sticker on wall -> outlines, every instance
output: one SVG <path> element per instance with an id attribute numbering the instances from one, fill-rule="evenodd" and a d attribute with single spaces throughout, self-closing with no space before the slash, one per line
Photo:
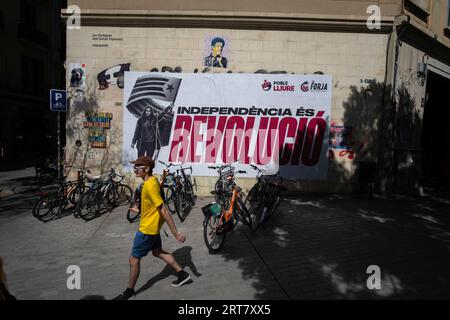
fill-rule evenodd
<path id="1" fill-rule="evenodd" d="M 215 35 L 213 36 L 208 36 L 205 41 L 205 45 L 203 57 L 203 66 L 210 67 L 227 68 L 229 63 L 228 54 L 230 43 L 229 38 L 221 36 Z"/>
<path id="2" fill-rule="evenodd" d="M 123 63 L 125 64 L 120 64 L 109 68 L 100 72 L 97 76 L 99 86 L 99 90 L 109 89 L 109 85 L 117 85 L 118 88 L 123 89 L 124 87 L 124 71 L 130 71 L 130 63 Z"/>
<path id="3" fill-rule="evenodd" d="M 337 149 L 347 149 L 345 150 L 351 149 L 352 132 L 353 128 L 348 126 L 336 126 L 332 125 L 331 127 L 330 125 L 330 148 Z"/>
<path id="4" fill-rule="evenodd" d="M 85 116 L 86 118 L 83 124 L 84 128 L 89 130 L 88 136 L 88 140 L 92 148 L 106 148 L 106 134 L 107 130 L 111 129 L 111 121 L 113 117 L 113 113 L 95 112 L 86 112 Z"/>
<path id="5" fill-rule="evenodd" d="M 69 66 L 70 88 L 79 88 L 83 89 L 85 85 L 86 79 L 86 64 L 84 63 L 70 63 Z"/>

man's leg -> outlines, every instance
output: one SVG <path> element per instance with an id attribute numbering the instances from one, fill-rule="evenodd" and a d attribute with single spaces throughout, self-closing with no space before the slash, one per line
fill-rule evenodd
<path id="1" fill-rule="evenodd" d="M 157 249 L 154 249 L 152 252 L 153 256 L 157 257 L 164 261 L 165 262 L 173 268 L 174 268 L 176 272 L 180 272 L 182 269 L 175 259 L 173 255 L 167 252 L 166 252 L 161 248 Z"/>
<path id="2" fill-rule="evenodd" d="M 128 288 L 134 289 L 138 279 L 140 272 L 140 259 L 132 256 L 131 255 L 129 260 L 130 266 L 130 270 L 129 279 Z"/>
<path id="3" fill-rule="evenodd" d="M 157 249 L 154 249 L 152 252 L 154 256 L 159 258 L 161 259 L 177 271 L 177 280 L 173 281 L 171 286 L 178 287 L 182 285 L 191 279 L 189 274 L 180 267 L 180 266 L 175 259 L 173 255 L 166 252 L 161 248 Z"/>

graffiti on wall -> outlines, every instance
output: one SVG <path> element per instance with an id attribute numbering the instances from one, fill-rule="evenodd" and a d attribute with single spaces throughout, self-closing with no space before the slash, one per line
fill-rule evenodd
<path id="1" fill-rule="evenodd" d="M 158 67 L 154 67 L 150 69 L 150 72 L 167 72 L 178 73 L 182 73 L 183 71 L 182 67 L 178 66 L 174 68 L 173 68 L 169 66 L 164 66 L 159 69 Z M 265 69 L 259 69 L 254 72 L 256 74 L 287 74 L 290 72 L 283 70 L 281 70 L 269 71 Z M 206 67 L 200 71 L 202 73 L 208 73 L 213 72 L 214 68 L 213 70 L 211 67 Z M 325 73 L 321 71 L 316 71 L 312 74 L 318 74 L 322 75 Z M 199 73 L 199 69 L 195 68 L 192 73 Z M 226 72 L 229 73 L 234 73 L 232 72 L 234 71 L 230 70 Z M 293 71 L 292 74 L 296 74 Z M 243 72 L 238 72 L 241 73 Z"/>
<path id="2" fill-rule="evenodd" d="M 205 41 L 205 47 L 203 55 L 203 66 L 209 67 L 228 68 L 228 59 L 226 58 L 230 41 L 229 39 L 221 36 L 208 36 Z"/>
<path id="3" fill-rule="evenodd" d="M 75 88 L 84 88 L 86 77 L 86 64 L 84 63 L 71 63 L 70 62 L 69 67 L 70 87 Z"/>
<path id="4" fill-rule="evenodd" d="M 352 136 L 352 131 L 353 127 L 343 126 L 336 126 L 334 125 L 330 127 L 330 148 L 339 149 L 349 149 L 349 146 L 351 142 Z"/>
<path id="5" fill-rule="evenodd" d="M 95 112 L 86 112 L 85 115 L 86 119 L 83 123 L 83 127 L 89 130 L 88 135 L 88 140 L 92 148 L 106 148 L 106 142 L 107 130 L 111 129 L 111 121 L 113 117 L 113 113 Z"/>
<path id="6" fill-rule="evenodd" d="M 330 139 L 329 160 L 333 160 L 336 158 L 335 151 L 337 152 L 337 156 L 341 158 L 345 158 L 352 160 L 357 156 L 361 158 L 365 156 L 367 152 L 365 148 L 366 145 L 365 142 L 359 142 L 354 140 L 353 135 L 353 127 L 345 126 L 337 126 L 333 124 L 330 127 Z"/>
<path id="7" fill-rule="evenodd" d="M 97 75 L 97 79 L 99 86 L 99 90 L 109 89 L 109 85 L 117 85 L 118 88 L 123 89 L 124 85 L 124 71 L 130 71 L 130 63 L 123 63 L 125 64 L 120 64 L 109 68 L 102 71 Z"/>

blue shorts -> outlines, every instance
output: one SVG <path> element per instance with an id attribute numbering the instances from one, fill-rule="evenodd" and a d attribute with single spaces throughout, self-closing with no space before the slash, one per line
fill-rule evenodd
<path id="1" fill-rule="evenodd" d="M 162 247 L 161 242 L 161 238 L 159 234 L 157 235 L 151 235 L 143 234 L 142 232 L 138 231 L 135 236 L 131 255 L 136 258 L 140 258 L 145 256 L 149 253 L 148 252 Z"/>

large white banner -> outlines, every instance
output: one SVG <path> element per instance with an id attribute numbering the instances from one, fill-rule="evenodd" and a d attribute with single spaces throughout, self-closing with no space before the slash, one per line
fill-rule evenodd
<path id="1" fill-rule="evenodd" d="M 159 161 L 170 163 L 192 165 L 193 175 L 204 176 L 213 176 L 218 174 L 207 166 L 229 163 L 234 163 L 237 170 L 245 170 L 248 172 L 239 176 L 255 177 L 256 173 L 248 164 L 254 164 L 268 173 L 274 173 L 279 170 L 283 176 L 311 179 L 327 179 L 328 163 L 327 157 L 332 83 L 331 75 L 246 74 L 219 74 L 201 73 L 197 74 L 132 72 L 125 72 L 123 144 L 123 165 L 129 170 L 133 169 L 130 161 L 141 155 L 151 156 L 156 164 L 155 173 L 161 173 L 164 167 Z"/>

